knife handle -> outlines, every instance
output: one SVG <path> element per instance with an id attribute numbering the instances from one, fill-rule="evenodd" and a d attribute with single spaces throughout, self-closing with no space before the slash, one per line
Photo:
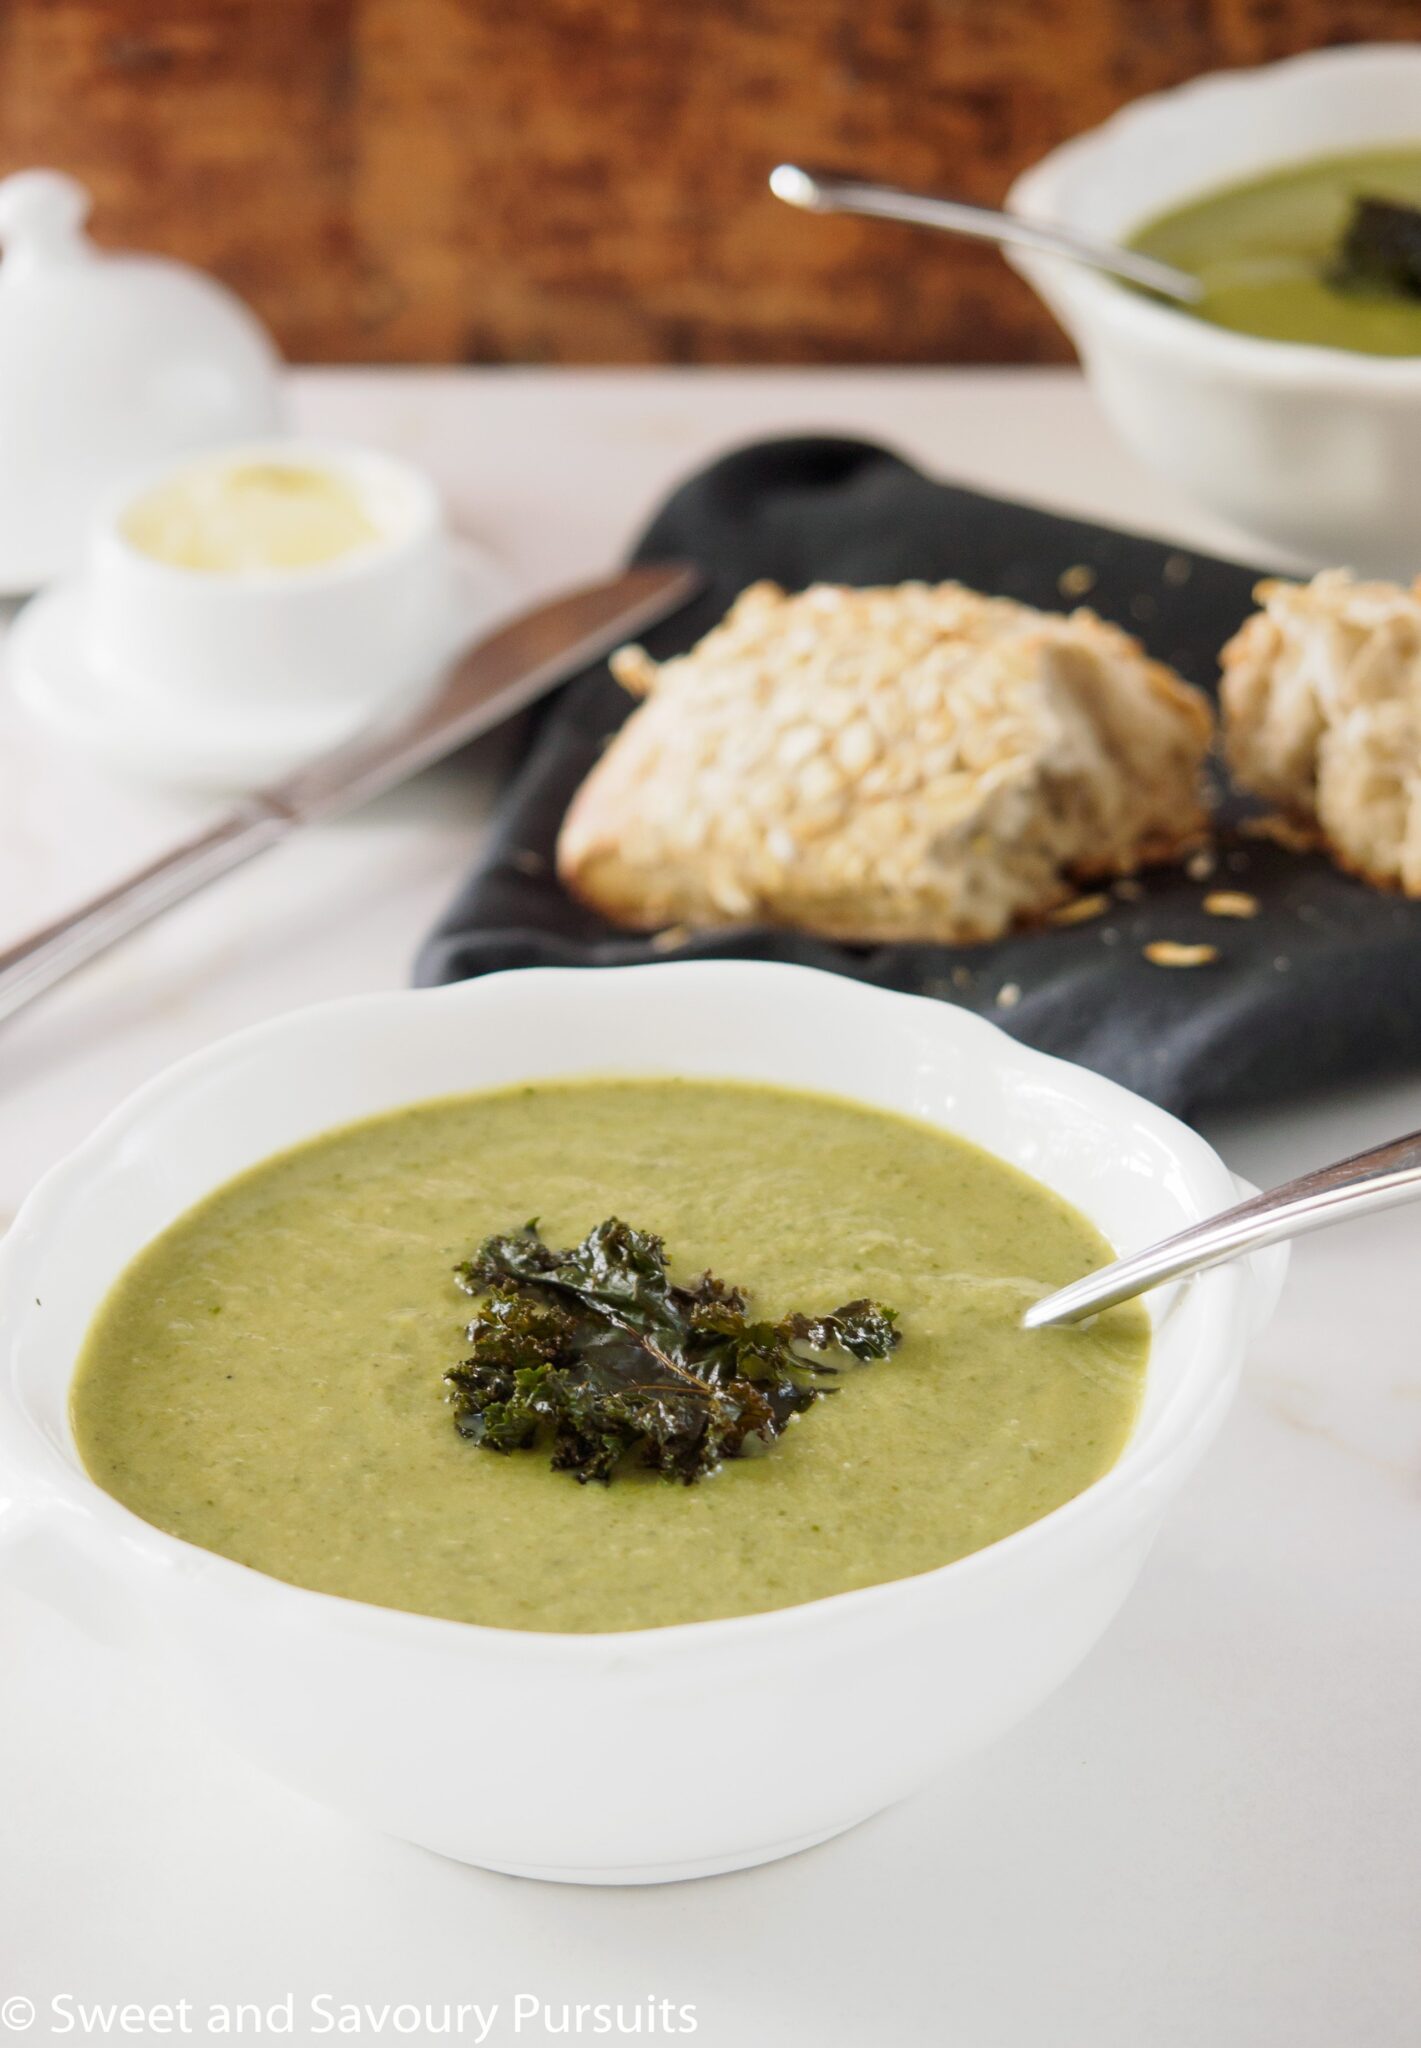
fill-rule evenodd
<path id="1" fill-rule="evenodd" d="M 290 829 L 292 820 L 277 807 L 258 797 L 233 809 L 213 825 L 85 903 L 81 908 L 33 933 L 0 954 L 0 1021 L 4 1021 L 80 966 L 189 895 L 274 843 Z"/>
<path id="2" fill-rule="evenodd" d="M 0 1023 L 113 943 L 304 823 L 334 816 L 374 797 L 498 724 L 603 656 L 621 640 L 677 611 L 703 588 L 700 571 L 684 563 L 635 566 L 609 581 L 568 593 L 506 623 L 456 661 L 439 687 L 388 722 L 372 726 L 243 802 L 209 828 L 70 914 L 0 954 Z"/>

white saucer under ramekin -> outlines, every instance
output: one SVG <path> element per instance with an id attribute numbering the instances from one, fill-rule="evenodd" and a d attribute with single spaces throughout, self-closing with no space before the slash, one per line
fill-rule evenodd
<path id="1" fill-rule="evenodd" d="M 758 1081 L 837 1093 L 959 1133 L 1060 1191 L 1122 1252 L 1159 1239 L 1237 1200 L 1237 1183 L 1203 1139 L 1151 1104 L 1098 1076 L 1015 1043 L 987 1021 L 948 1005 L 789 965 L 724 961 L 501 973 L 447 988 L 359 996 L 283 1017 L 205 1049 L 147 1084 L 39 1184 L 0 1245 L 0 1569 L 110 1643 L 128 1643 L 189 1692 L 239 1749 L 328 1805 L 457 1859 L 527 1876 L 586 1883 L 654 1883 L 762 1863 L 838 1833 L 967 1759 L 1046 1699 L 1091 1648 L 1129 1591 L 1167 1509 L 1224 1417 L 1249 1340 L 1272 1308 L 1286 1260 L 1281 1246 L 1149 1296 L 1153 1336 L 1142 1409 L 1120 1460 L 1082 1494 L 1006 1539 L 937 1570 L 772 1612 L 619 1634 L 557 1634 L 483 1627 L 380 1608 L 290 1585 L 179 1540 L 141 1520 L 86 1476 L 68 1419 L 69 1387 L 88 1323 L 116 1276 L 156 1233 L 230 1177 L 321 1130 L 426 1098 L 575 1074 L 662 1073 Z M 527 1760 L 528 1768 L 468 1769 L 466 1757 Z"/>
<path id="2" fill-rule="evenodd" d="M 64 739 L 127 776 L 197 791 L 233 792 L 262 786 L 352 735 L 372 715 L 368 706 L 348 703 L 272 703 L 239 712 L 196 701 L 179 710 L 172 702 L 117 697 L 92 658 L 87 580 L 78 578 L 55 584 L 25 605 L 5 637 L 5 665 L 14 693 L 29 712 Z M 434 684 L 443 668 L 466 645 L 513 609 L 519 592 L 510 574 L 486 551 L 462 540 L 451 544 L 448 601 L 443 619 L 432 622 L 425 670 L 406 693 L 411 701 Z"/>

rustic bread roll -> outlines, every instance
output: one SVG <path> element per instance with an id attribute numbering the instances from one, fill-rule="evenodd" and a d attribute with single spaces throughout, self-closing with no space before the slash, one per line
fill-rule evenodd
<path id="1" fill-rule="evenodd" d="M 637 647 L 613 657 L 618 680 L 645 698 L 579 790 L 559 835 L 558 870 L 567 888 L 615 922 L 638 929 L 762 920 L 859 943 L 896 940 L 983 941 L 1064 901 L 1076 880 L 1118 874 L 1186 850 L 1207 828 L 1199 779 L 1213 724 L 1206 699 L 1142 653 L 1132 638 L 1085 612 L 1052 616 L 950 584 L 864 589 L 819 585 L 793 597 L 768 582 L 747 589 L 721 623 L 687 654 L 659 666 Z"/>
<path id="2" fill-rule="evenodd" d="M 1274 802 L 1290 821 L 1315 833 L 1339 865 L 1373 882 L 1421 896 L 1421 600 L 1415 588 L 1353 581 L 1345 572 L 1329 570 L 1305 585 L 1276 581 L 1261 583 L 1256 593 L 1263 609 L 1251 617 L 1223 650 L 1222 700 L 1227 758 L 1237 784 Z"/>

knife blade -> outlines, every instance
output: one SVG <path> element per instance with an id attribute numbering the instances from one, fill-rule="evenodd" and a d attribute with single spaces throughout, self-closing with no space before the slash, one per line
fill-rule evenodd
<path id="1" fill-rule="evenodd" d="M 240 800 L 212 825 L 73 911 L 0 953 L 0 1022 L 89 960 L 191 894 L 305 825 L 356 808 L 497 726 L 634 635 L 679 609 L 701 590 L 703 578 L 690 564 L 640 565 L 609 581 L 579 589 L 524 613 L 486 637 L 458 659 L 435 690 L 410 708 L 365 729 L 279 781 Z"/>

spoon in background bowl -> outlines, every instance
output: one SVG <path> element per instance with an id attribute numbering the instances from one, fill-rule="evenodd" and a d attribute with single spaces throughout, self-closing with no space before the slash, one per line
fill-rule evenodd
<path id="1" fill-rule="evenodd" d="M 1181 305 L 1196 305 L 1204 295 L 1203 282 L 1189 273 L 1117 245 L 1096 241 L 1064 228 L 1032 222 L 1012 214 L 783 162 L 769 174 L 770 192 L 787 204 L 814 213 L 846 213 L 898 221 L 1065 258 L 1109 274 Z"/>
<path id="2" fill-rule="evenodd" d="M 1421 1132 L 1416 1132 L 1347 1158 L 1251 1198 L 1168 1239 L 1107 1265 L 1034 1303 L 1021 1318 L 1025 1329 L 1072 1324 L 1134 1297 L 1166 1281 L 1183 1278 L 1270 1245 L 1364 1213 L 1421 1198 Z"/>

